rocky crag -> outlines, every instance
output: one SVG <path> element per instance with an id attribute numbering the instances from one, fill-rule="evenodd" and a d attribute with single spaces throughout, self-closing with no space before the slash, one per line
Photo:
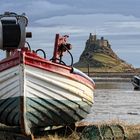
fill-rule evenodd
<path id="1" fill-rule="evenodd" d="M 90 70 L 94 71 L 105 72 L 134 72 L 135 70 L 132 65 L 128 64 L 128 63 L 121 59 L 114 53 L 108 40 L 105 40 L 104 37 L 102 37 L 99 39 L 97 39 L 97 36 L 90 33 L 89 38 L 86 42 L 85 48 L 83 52 L 80 57 L 79 62 L 75 63 L 74 66 L 82 70 L 82 71 L 86 71 L 87 67 L 89 68 L 90 66 Z"/>

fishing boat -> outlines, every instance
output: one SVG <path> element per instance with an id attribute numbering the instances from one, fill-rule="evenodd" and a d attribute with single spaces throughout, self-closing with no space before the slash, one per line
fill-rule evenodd
<path id="1" fill-rule="evenodd" d="M 85 118 L 90 111 L 93 104 L 94 92 L 95 84 L 93 80 L 85 74 L 79 70 L 73 67 L 73 57 L 69 50 L 73 47 L 67 41 L 68 35 L 62 36 L 56 34 L 54 46 L 54 51 L 52 59 L 47 59 L 43 50 L 39 49 L 35 51 L 30 49 L 29 43 L 26 42 L 26 38 L 31 37 L 31 33 L 26 31 L 28 19 L 25 15 L 18 15 L 15 13 L 6 12 L 6 13 L 0 16 L 0 49 L 6 52 L 6 58 L 0 61 L 0 123 L 10 126 L 17 126 L 21 129 L 23 134 L 30 135 L 36 131 L 40 129 L 44 129 L 49 126 L 66 126 L 81 120 Z M 68 66 L 63 60 L 63 56 L 66 52 L 70 55 L 71 59 L 71 64 Z M 44 58 L 37 53 L 40 51 L 44 54 Z"/>
<path id="2" fill-rule="evenodd" d="M 134 90 L 140 90 L 140 75 L 136 75 L 134 76 L 133 76 L 132 81 L 133 87 L 134 85 Z"/>

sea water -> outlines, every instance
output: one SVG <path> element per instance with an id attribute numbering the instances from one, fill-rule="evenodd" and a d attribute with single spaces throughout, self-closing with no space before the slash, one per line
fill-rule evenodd
<path id="1" fill-rule="evenodd" d="M 124 122 L 130 124 L 140 124 L 140 91 L 135 91 L 131 82 L 96 82 L 96 88 L 94 96 L 94 103 L 91 109 L 91 112 L 84 121 L 91 122 L 91 123 L 108 122 L 115 121 L 120 122 Z"/>

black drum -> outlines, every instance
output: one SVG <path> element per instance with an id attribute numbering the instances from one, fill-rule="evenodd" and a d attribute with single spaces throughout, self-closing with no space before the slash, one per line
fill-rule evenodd
<path id="1" fill-rule="evenodd" d="M 26 18 L 23 16 L 14 15 L 9 13 L 7 16 L 7 14 L 5 15 L 1 15 L 0 20 L 0 49 L 4 50 L 8 50 L 17 49 L 24 47 L 26 35 L 26 33 L 25 29 L 27 25 L 27 18 Z"/>

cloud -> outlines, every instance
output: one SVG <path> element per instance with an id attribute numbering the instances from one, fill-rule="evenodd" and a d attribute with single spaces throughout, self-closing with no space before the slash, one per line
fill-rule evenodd
<path id="1" fill-rule="evenodd" d="M 84 16 L 86 14 L 110 14 L 108 13 L 117 14 L 127 15 L 132 15 L 136 17 L 140 17 L 139 15 L 139 11 L 140 7 L 139 8 L 140 3 L 139 0 L 114 0 L 108 0 L 104 1 L 100 0 L 61 0 L 58 1 L 54 0 L 29 0 L 31 1 L 23 0 L 11 0 L 2 0 L 0 3 L 1 7 L 0 12 L 11 10 L 15 12 L 26 12 L 29 17 L 33 20 L 39 19 L 45 17 L 50 18 L 48 17 L 62 16 L 80 14 Z"/>
<path id="2" fill-rule="evenodd" d="M 0 0 L 1 9 L 0 7 L 0 13 L 3 13 L 5 11 L 11 11 L 16 12 L 20 14 L 25 12 L 29 18 L 29 24 L 28 31 L 33 31 L 33 38 L 29 40 L 30 44 L 33 49 L 40 48 L 44 49 L 51 54 L 54 43 L 55 34 L 57 33 L 66 34 L 70 35 L 70 40 L 73 45 L 73 51 L 74 57 L 76 62 L 85 46 L 85 42 L 88 37 L 90 32 L 95 33 L 100 36 L 105 36 L 111 42 L 113 49 L 117 50 L 117 48 L 125 48 L 128 46 L 139 46 L 139 41 L 138 37 L 140 34 L 139 29 L 140 31 L 140 17 L 139 13 L 140 5 L 140 0 L 105 0 L 107 1 L 99 0 L 40 0 L 10 0 Z M 120 49 L 120 51 L 125 52 L 125 49 Z M 2 53 L 0 51 L 0 58 L 2 57 Z M 134 40 L 135 36 L 138 39 Z M 138 50 L 140 48 L 136 47 Z"/>
<path id="3" fill-rule="evenodd" d="M 49 2 L 54 4 L 54 3 L 58 5 L 65 4 L 72 8 L 72 12 L 74 8 L 74 12 L 72 13 L 78 14 L 82 14 L 86 13 L 93 14 L 102 13 L 106 14 L 110 13 L 115 14 L 131 15 L 138 17 L 140 17 L 139 12 L 140 6 L 139 8 L 140 2 L 139 0 L 104 0 L 106 1 L 100 0 L 58 0 L 60 1 L 52 0 L 48 0 Z M 76 9 L 78 10 L 75 10 Z"/>
<path id="4" fill-rule="evenodd" d="M 88 14 L 84 15 L 72 15 L 60 16 L 49 18 L 45 18 L 37 20 L 34 22 L 39 26 L 40 26 L 48 28 L 48 27 L 53 30 L 55 30 L 55 28 L 59 28 L 58 31 L 62 32 L 62 30 L 63 29 L 69 33 L 69 32 L 74 33 L 78 32 L 76 33 L 86 34 L 90 32 L 96 32 L 103 35 L 108 34 L 140 34 L 138 29 L 140 28 L 140 19 L 136 18 L 132 16 L 127 16 L 116 14 Z"/>

